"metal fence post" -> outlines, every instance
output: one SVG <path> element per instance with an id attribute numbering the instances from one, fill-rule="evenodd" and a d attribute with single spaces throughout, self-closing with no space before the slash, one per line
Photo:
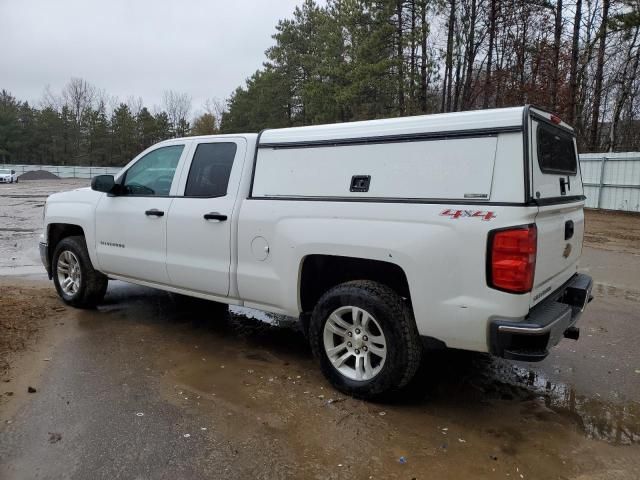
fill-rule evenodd
<path id="1" fill-rule="evenodd" d="M 602 159 L 599 183 L 598 199 L 596 208 L 601 208 L 602 200 L 604 185 L 604 179 L 605 167 L 607 159 L 607 155 L 604 155 Z"/>

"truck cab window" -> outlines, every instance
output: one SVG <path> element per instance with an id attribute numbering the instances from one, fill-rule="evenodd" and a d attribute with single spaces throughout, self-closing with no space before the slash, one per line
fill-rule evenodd
<path id="1" fill-rule="evenodd" d="M 134 164 L 126 173 L 122 184 L 126 195 L 165 196 L 169 195 L 176 168 L 185 145 L 173 145 L 154 150 L 143 157 Z"/>
<path id="2" fill-rule="evenodd" d="M 237 148 L 237 144 L 230 142 L 223 143 L 207 143 L 199 144 L 194 154 L 189 173 L 185 190 L 184 197 L 221 197 L 227 195 L 227 188 L 232 167 Z"/>

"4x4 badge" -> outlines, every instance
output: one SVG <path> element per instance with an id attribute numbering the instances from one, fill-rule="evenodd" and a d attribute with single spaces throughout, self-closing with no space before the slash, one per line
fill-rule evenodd
<path id="1" fill-rule="evenodd" d="M 448 216 L 453 219 L 457 219 L 463 217 L 480 218 L 484 221 L 490 221 L 497 216 L 491 211 L 478 211 L 468 210 L 458 210 L 446 209 L 439 214 L 442 216 Z"/>

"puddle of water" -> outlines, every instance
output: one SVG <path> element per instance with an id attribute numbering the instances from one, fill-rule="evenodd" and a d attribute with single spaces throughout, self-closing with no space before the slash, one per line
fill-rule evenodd
<path id="1" fill-rule="evenodd" d="M 492 399 L 519 402 L 531 399 L 540 399 L 548 409 L 576 421 L 587 438 L 601 440 L 616 445 L 640 444 L 640 403 L 617 403 L 597 397 L 582 395 L 572 385 L 552 380 L 542 371 L 526 368 L 504 360 L 491 358 L 485 355 L 477 355 L 459 352 L 446 352 L 447 357 L 459 363 L 452 373 L 454 380 L 435 379 L 444 381 L 439 385 L 440 389 L 435 395 L 428 391 L 425 401 L 461 395 L 460 389 L 464 390 L 464 384 L 480 389 L 483 393 L 476 401 L 481 405 Z M 252 336 L 251 329 L 260 328 L 256 321 L 265 322 L 274 327 L 289 327 L 297 320 L 247 308 L 233 307 L 234 321 L 240 323 L 246 335 Z M 433 379 L 423 380 L 419 378 L 418 383 L 429 384 Z M 467 363 L 464 358 L 471 358 L 471 362 Z M 421 373 L 429 377 L 430 373 Z"/>
<path id="2" fill-rule="evenodd" d="M 537 398 L 542 399 L 546 407 L 556 412 L 574 419 L 579 425 L 587 438 L 602 440 L 615 445 L 627 445 L 640 443 L 640 403 L 635 402 L 623 403 L 617 403 L 600 398 L 581 395 L 572 385 L 552 380 L 541 371 L 521 367 L 517 365 L 495 360 L 490 367 L 493 371 L 495 381 L 520 388 Z"/>
<path id="3" fill-rule="evenodd" d="M 510 405 L 522 408 L 522 415 L 539 415 L 527 406 L 529 401 L 537 399 L 549 409 L 577 423 L 587 438 L 598 439 L 614 445 L 640 444 L 640 404 L 610 401 L 593 395 L 583 395 L 572 384 L 553 379 L 542 369 L 535 369 L 487 355 L 456 351 L 428 353 L 415 382 L 415 391 L 409 390 L 395 403 L 446 411 L 453 404 L 466 409 L 483 408 L 498 409 L 506 402 Z M 114 281 L 116 287 L 100 311 L 111 312 L 131 319 L 145 318 L 154 323 L 158 321 L 180 322 L 191 321 L 196 327 L 205 328 L 212 334 L 209 340 L 226 350 L 228 339 L 241 340 L 245 345 L 268 355 L 288 356 L 304 363 L 310 358 L 309 349 L 300 330 L 297 319 L 242 307 L 231 306 L 228 319 L 212 318 L 212 307 L 210 302 L 194 299 L 176 301 L 171 295 L 151 290 L 128 286 Z M 200 383 L 207 382 L 211 372 L 203 372 L 204 365 L 189 375 L 188 383 L 206 390 Z M 248 361 L 261 361 L 257 357 Z"/>

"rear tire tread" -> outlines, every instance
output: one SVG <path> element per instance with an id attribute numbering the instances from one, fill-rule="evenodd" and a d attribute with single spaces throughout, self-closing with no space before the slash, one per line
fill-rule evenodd
<path id="1" fill-rule="evenodd" d="M 313 311 L 309 329 L 309 337 L 313 353 L 320 361 L 323 372 L 335 387 L 347 394 L 361 398 L 372 399 L 401 389 L 411 381 L 420 366 L 422 354 L 422 347 L 411 307 L 400 295 L 386 285 L 371 280 L 355 280 L 338 285 L 329 290 L 321 297 Z M 333 308 L 326 305 L 337 296 L 343 297 L 347 296 L 353 299 L 361 299 L 364 304 L 376 305 L 380 308 L 386 309 L 388 318 L 376 319 L 382 322 L 389 345 L 398 336 L 395 355 L 389 352 L 387 360 L 390 364 L 373 379 L 365 382 L 353 382 L 341 376 L 330 364 L 325 354 L 322 339 L 324 324 L 328 315 L 327 310 Z M 390 329 L 395 327 L 395 333 L 391 334 Z"/>

